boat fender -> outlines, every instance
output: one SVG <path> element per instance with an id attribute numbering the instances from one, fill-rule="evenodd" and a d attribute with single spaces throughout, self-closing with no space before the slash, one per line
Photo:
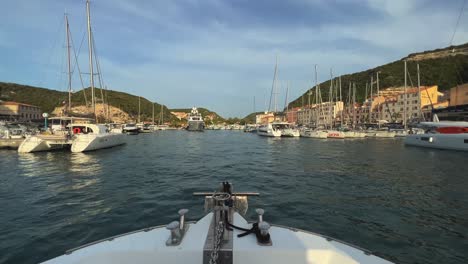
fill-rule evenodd
<path id="1" fill-rule="evenodd" d="M 77 134 L 81 133 L 81 129 L 79 127 L 75 127 L 74 129 L 73 127 L 73 134 Z"/>

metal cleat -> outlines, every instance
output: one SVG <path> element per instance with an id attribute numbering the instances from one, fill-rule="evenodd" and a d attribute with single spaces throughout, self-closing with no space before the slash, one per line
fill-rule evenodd
<path id="1" fill-rule="evenodd" d="M 185 224 L 185 214 L 190 210 L 186 209 L 180 209 L 178 212 L 178 213 L 180 217 L 180 224 L 179 228 L 181 231 L 181 232 L 185 233 L 185 229 L 186 225 Z"/>
<path id="2" fill-rule="evenodd" d="M 258 223 L 260 224 L 263 220 L 263 218 L 264 210 L 260 208 L 259 208 L 255 210 L 257 211 L 256 212 L 258 215 Z"/>
<path id="3" fill-rule="evenodd" d="M 270 226 L 270 224 L 265 221 L 261 221 L 263 222 L 259 222 L 258 227 L 260 231 L 260 235 L 257 237 L 257 241 L 259 245 L 266 246 L 271 246 L 272 244 L 272 243 L 269 232 Z"/>
<path id="4" fill-rule="evenodd" d="M 180 230 L 179 227 L 179 223 L 178 221 L 174 221 L 172 222 L 166 226 L 166 229 L 170 230 L 171 235 L 166 242 L 166 245 L 169 246 L 174 246 L 179 245 L 182 239 L 182 235 Z"/>

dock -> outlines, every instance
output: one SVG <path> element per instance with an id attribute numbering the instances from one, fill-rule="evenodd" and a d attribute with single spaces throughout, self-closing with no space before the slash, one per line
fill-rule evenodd
<path id="1" fill-rule="evenodd" d="M 12 139 L 0 139 L 0 149 L 18 149 L 19 145 L 24 141 L 24 138 L 14 138 Z"/>

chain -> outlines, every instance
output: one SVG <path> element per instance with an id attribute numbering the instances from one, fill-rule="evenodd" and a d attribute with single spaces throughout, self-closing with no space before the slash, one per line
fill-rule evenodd
<path id="1" fill-rule="evenodd" d="M 216 264 L 217 262 L 218 256 L 218 252 L 220 248 L 222 239 L 224 232 L 224 225 L 223 221 L 219 221 L 218 225 L 216 226 L 215 233 L 214 249 L 213 250 L 211 253 L 211 257 L 209 263 L 212 264 Z"/>

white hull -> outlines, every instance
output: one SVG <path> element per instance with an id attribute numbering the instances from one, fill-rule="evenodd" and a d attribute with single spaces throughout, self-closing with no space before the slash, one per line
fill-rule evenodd
<path id="1" fill-rule="evenodd" d="M 406 145 L 424 147 L 441 149 L 454 150 L 468 151 L 468 133 L 463 133 L 461 134 L 418 134 L 408 135 L 405 139 L 404 143 Z"/>
<path id="2" fill-rule="evenodd" d="M 47 151 L 66 148 L 70 144 L 66 137 L 54 136 L 46 137 L 48 136 L 32 136 L 26 138 L 20 145 L 18 148 L 18 153 L 27 153 Z"/>
<path id="3" fill-rule="evenodd" d="M 109 133 L 104 134 L 80 134 L 76 135 L 72 142 L 71 151 L 74 152 L 82 152 L 108 148 L 124 144 L 125 142 L 125 135 L 121 134 Z"/>
<path id="4" fill-rule="evenodd" d="M 346 138 L 345 137 L 345 136 L 344 132 L 340 131 L 332 130 L 328 130 L 327 133 L 327 138 L 342 139 Z"/>
<path id="5" fill-rule="evenodd" d="M 371 132 L 367 132 L 366 135 L 367 137 L 384 138 L 394 138 L 396 135 L 397 134 L 393 131 L 373 131 Z"/>
<path id="6" fill-rule="evenodd" d="M 281 131 L 268 131 L 258 130 L 257 133 L 259 136 L 274 137 L 281 137 Z"/>
<path id="7" fill-rule="evenodd" d="M 298 137 L 300 136 L 300 132 L 296 129 L 294 129 L 288 128 L 290 129 L 285 129 L 281 131 L 281 136 L 284 137 Z"/>
<path id="8" fill-rule="evenodd" d="M 306 131 L 302 131 L 300 135 L 301 137 L 316 138 L 326 139 L 328 134 L 326 131 L 318 130 L 304 130 Z"/>
<path id="9" fill-rule="evenodd" d="M 279 129 L 274 129 L 271 123 L 267 125 L 264 125 L 259 127 L 257 133 L 259 136 L 274 137 L 281 137 L 282 133 L 283 132 Z"/>
<path id="10" fill-rule="evenodd" d="M 366 137 L 366 133 L 357 131 L 344 131 L 343 133 L 346 139 L 347 138 L 362 138 Z"/>
<path id="11" fill-rule="evenodd" d="M 170 263 L 179 264 L 192 263 L 196 264 L 209 263 L 204 261 L 204 247 L 211 221 L 214 213 L 210 213 L 195 223 L 187 223 L 188 228 L 180 244 L 176 246 L 166 246 L 166 242 L 170 236 L 170 231 L 162 226 L 145 229 L 103 240 L 66 252 L 66 254 L 45 262 L 49 264 L 82 263 L 94 264 L 135 263 L 145 264 L 160 263 Z M 216 263 L 253 264 L 263 263 L 278 264 L 282 263 L 297 264 L 353 264 L 358 263 L 387 264 L 392 263 L 370 253 L 342 242 L 310 232 L 273 225 L 269 231 L 273 244 L 266 246 L 258 244 L 255 235 L 248 235 L 244 237 L 236 237 L 243 232 L 236 229 L 228 233 L 232 233 L 232 262 L 225 262 L 220 261 Z M 233 216 L 232 224 L 249 230 L 252 226 L 237 212 Z"/>

